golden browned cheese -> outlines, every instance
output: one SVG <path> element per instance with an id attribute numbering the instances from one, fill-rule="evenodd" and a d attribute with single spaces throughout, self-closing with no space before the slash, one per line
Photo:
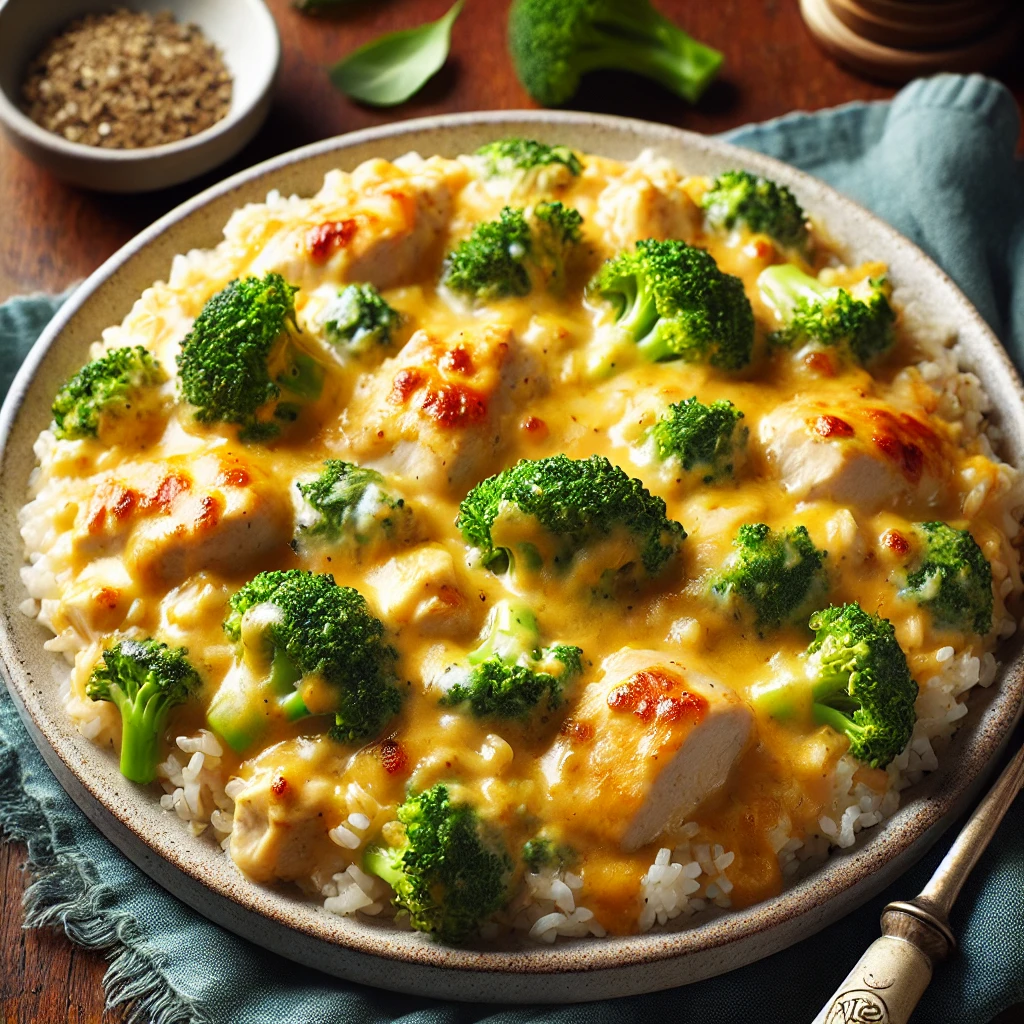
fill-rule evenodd
<path id="1" fill-rule="evenodd" d="M 201 425 L 180 402 L 159 439 L 138 448 L 61 443 L 48 458 L 49 473 L 69 480 L 63 521 L 72 538 L 53 626 L 101 643 L 129 628 L 187 646 L 206 683 L 200 702 L 176 710 L 168 737 L 195 730 L 233 655 L 220 626 L 229 594 L 261 570 L 300 567 L 325 571 L 361 592 L 387 625 L 399 655 L 403 707 L 382 738 L 356 751 L 327 738 L 325 718 L 277 725 L 250 760 L 224 759 L 224 772 L 254 781 L 237 812 L 234 858 L 254 878 L 300 880 L 342 868 L 357 857 L 325 838 L 347 816 L 346 788 L 356 783 L 381 806 L 372 828 L 379 832 L 408 791 L 455 781 L 504 832 L 513 852 L 546 824 L 577 849 L 585 903 L 612 932 L 635 929 L 641 878 L 660 846 L 673 847 L 673 828 L 624 852 L 621 839 L 648 786 L 649 758 L 673 753 L 708 710 L 707 683 L 685 688 L 688 674 L 717 686 L 740 706 L 753 688 L 791 665 L 810 639 L 806 627 L 787 626 L 764 637 L 706 592 L 742 523 L 803 524 L 827 556 L 831 603 L 853 601 L 890 619 L 919 683 L 937 672 L 940 647 L 982 655 L 996 639 L 937 632 L 917 604 L 897 598 L 893 574 L 904 563 L 911 523 L 940 518 L 969 528 L 996 569 L 996 622 L 1003 616 L 1002 580 L 1020 581 L 1003 502 L 1005 469 L 941 407 L 940 396 L 913 367 L 925 352 L 901 322 L 896 348 L 869 372 L 819 353 L 804 359 L 768 348 L 765 335 L 777 325 L 753 285 L 760 270 L 787 257 L 764 236 L 706 233 L 697 201 L 706 184 L 655 162 L 624 165 L 591 155 L 578 178 L 554 175 L 518 187 L 480 180 L 472 160 L 373 161 L 348 176 L 335 171 L 314 200 L 284 199 L 238 212 L 220 248 L 179 261 L 168 280 L 151 288 L 104 344 L 144 343 L 171 369 L 179 343 L 206 300 L 237 275 L 278 270 L 297 287 L 298 322 L 333 363 L 324 396 L 293 428 L 269 444 L 239 444 L 234 427 Z M 455 523 L 459 502 L 474 483 L 518 461 L 554 454 L 606 456 L 661 496 L 690 536 L 654 586 L 596 602 L 556 579 L 540 577 L 522 594 L 542 625 L 545 641 L 577 644 L 584 652 L 585 674 L 559 711 L 529 725 L 484 721 L 438 703 L 440 674 L 475 647 L 490 609 L 516 585 L 475 565 Z M 749 368 L 733 373 L 681 362 L 650 364 L 623 346 L 611 375 L 589 374 L 595 335 L 610 330 L 608 312 L 585 298 L 584 285 L 603 260 L 647 237 L 677 237 L 709 249 L 723 270 L 741 276 L 757 317 L 755 356 Z M 732 905 L 746 905 L 778 892 L 783 883 L 771 835 L 785 820 L 794 838 L 815 830 L 829 799 L 828 777 L 847 744 L 828 729 L 758 718 L 725 784 L 689 814 L 707 840 L 734 852 Z M 437 290 L 441 261 L 448 248 L 507 203 L 524 206 L 546 194 L 578 208 L 585 238 L 562 295 L 534 292 L 474 308 Z M 301 558 L 290 548 L 297 479 L 310 479 L 328 457 L 378 467 L 411 505 L 417 526 L 397 547 L 364 557 L 322 550 Z M 644 434 L 668 404 L 696 395 L 705 403 L 725 397 L 743 411 L 751 440 L 737 478 L 709 485 L 667 473 L 643 451 Z M 349 281 L 373 281 L 406 321 L 393 350 L 359 361 L 333 358 L 318 331 L 324 296 Z M 658 739 L 635 742 L 637 729 L 648 728 L 625 696 L 595 690 L 603 662 L 627 647 L 661 652 L 676 667 L 657 685 L 684 710 L 654 723 Z M 836 273 L 854 282 L 885 269 L 875 265 Z M 866 771 L 861 780 L 882 790 L 889 784 L 885 773 Z M 819 238 L 816 265 L 839 262 Z M 89 665 L 79 665 L 72 687 L 79 694 Z"/>

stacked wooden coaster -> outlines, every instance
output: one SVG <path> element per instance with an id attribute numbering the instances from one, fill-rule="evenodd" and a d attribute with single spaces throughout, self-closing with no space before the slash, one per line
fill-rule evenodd
<path id="1" fill-rule="evenodd" d="M 842 63 L 863 74 L 895 83 L 942 70 L 961 72 L 983 70 L 1007 58 L 1020 39 L 1024 13 L 1020 0 L 800 0 L 803 18 L 820 45 Z"/>

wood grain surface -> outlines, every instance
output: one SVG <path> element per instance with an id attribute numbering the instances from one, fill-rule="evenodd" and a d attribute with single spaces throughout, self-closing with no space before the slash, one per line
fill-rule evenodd
<path id="1" fill-rule="evenodd" d="M 126 198 L 88 193 L 62 184 L 0 140 L 0 301 L 16 293 L 59 290 L 84 277 L 142 228 L 189 196 L 227 174 L 297 146 L 340 133 L 393 120 L 447 112 L 531 107 L 532 103 L 515 78 L 505 48 L 506 0 L 470 0 L 453 31 L 452 54 L 444 69 L 411 101 L 389 112 L 358 106 L 332 90 L 324 69 L 345 52 L 385 31 L 415 25 L 442 15 L 451 0 L 352 0 L 340 13 L 313 18 L 296 12 L 286 0 L 268 0 L 283 39 L 283 62 L 271 116 L 258 138 L 228 165 L 198 181 L 163 192 Z M 630 74 L 593 75 L 571 104 L 578 109 L 642 117 L 708 133 L 802 109 L 811 110 L 855 100 L 886 99 L 894 90 L 856 77 L 834 64 L 817 49 L 800 19 L 796 0 L 656 0 L 659 6 L 695 36 L 725 52 L 723 74 L 695 108 Z M 20 898 L 26 883 L 23 848 L 11 845 L 0 848 L 0 1001 L 4 1022 L 23 1024 L 114 1022 L 124 1019 L 120 1009 L 102 1014 L 103 957 L 76 948 L 61 934 L 21 928 Z M 994 72 L 1024 102 L 1024 52 Z M 1024 1005 L 1004 1014 L 1003 1023 L 1024 1020 Z"/>

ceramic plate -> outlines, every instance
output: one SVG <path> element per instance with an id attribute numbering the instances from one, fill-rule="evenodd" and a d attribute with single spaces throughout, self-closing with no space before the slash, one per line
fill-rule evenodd
<path id="1" fill-rule="evenodd" d="M 336 917 L 311 902 L 248 882 L 214 844 L 193 836 L 147 792 L 121 778 L 114 758 L 76 733 L 59 702 L 57 679 L 67 670 L 60 656 L 43 652 L 44 630 L 17 610 L 24 595 L 18 574 L 23 556 L 16 518 L 34 462 L 32 442 L 50 420 L 49 404 L 60 383 L 78 368 L 103 328 L 121 321 L 142 289 L 167 275 L 173 254 L 215 245 L 233 208 L 265 197 L 268 190 L 312 195 L 330 168 L 350 169 L 370 157 L 393 158 L 408 151 L 455 156 L 503 135 L 525 135 L 624 160 L 651 146 L 689 173 L 710 174 L 738 165 L 786 183 L 833 238 L 847 261 L 878 259 L 889 263 L 898 301 L 911 325 L 941 325 L 959 333 L 964 367 L 978 374 L 987 389 L 1004 435 L 1003 458 L 1024 467 L 1024 397 L 1017 374 L 994 336 L 960 291 L 923 253 L 873 216 L 812 178 L 771 159 L 702 136 L 639 121 L 562 112 L 494 112 L 408 121 L 343 136 L 292 152 L 232 177 L 177 208 L 129 243 L 93 274 L 45 331 L 12 386 L 0 419 L 0 647 L 9 686 L 38 747 L 60 781 L 93 822 L 145 872 L 196 910 L 227 928 L 291 959 L 364 984 L 446 998 L 511 1002 L 596 1000 L 695 982 L 774 953 L 836 920 L 882 889 L 925 852 L 979 788 L 1016 720 L 1024 691 L 1024 660 L 1014 640 L 1001 650 L 1002 667 L 994 685 L 971 695 L 970 709 L 938 771 L 909 791 L 899 812 L 880 826 L 864 830 L 854 848 L 834 854 L 823 868 L 772 900 L 675 932 L 563 942 L 542 948 L 485 950 L 447 948 L 391 925 Z"/>

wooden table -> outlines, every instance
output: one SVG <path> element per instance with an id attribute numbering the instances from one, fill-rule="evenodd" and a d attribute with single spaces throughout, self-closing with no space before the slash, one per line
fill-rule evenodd
<path id="1" fill-rule="evenodd" d="M 54 180 L 0 140 L 0 299 L 35 290 L 58 290 L 87 275 L 134 234 L 181 201 L 230 172 L 311 141 L 395 119 L 456 111 L 527 107 L 533 105 L 514 76 L 505 48 L 506 3 L 495 0 L 471 0 L 454 29 L 452 55 L 446 66 L 414 100 L 391 112 L 359 107 L 332 90 L 324 67 L 353 47 L 382 32 L 436 18 L 447 9 L 450 0 L 393 0 L 389 3 L 354 3 L 344 15 L 308 18 L 291 9 L 287 0 L 269 0 L 281 33 L 285 53 L 273 111 L 260 136 L 236 160 L 203 180 L 160 193 L 135 197 L 106 196 L 79 191 Z M 795 0 L 657 0 L 663 10 L 726 55 L 724 71 L 698 106 L 692 107 L 630 75 L 610 74 L 589 82 L 573 101 L 579 109 L 643 117 L 708 133 L 802 109 L 815 109 L 851 101 L 889 98 L 895 90 L 857 78 L 836 66 L 817 49 L 800 20 Z M 20 896 L 26 884 L 23 847 L 0 847 L 0 1004 L 5 1022 L 99 1022 L 102 1012 L 103 957 L 79 950 L 60 934 L 20 930 Z M 1024 103 L 1024 64 L 1019 55 L 1000 76 Z M 1024 1018 L 1024 1007 L 1005 1017 L 1006 1023 Z M 115 1010 L 101 1019 L 119 1022 L 124 1015 Z"/>

